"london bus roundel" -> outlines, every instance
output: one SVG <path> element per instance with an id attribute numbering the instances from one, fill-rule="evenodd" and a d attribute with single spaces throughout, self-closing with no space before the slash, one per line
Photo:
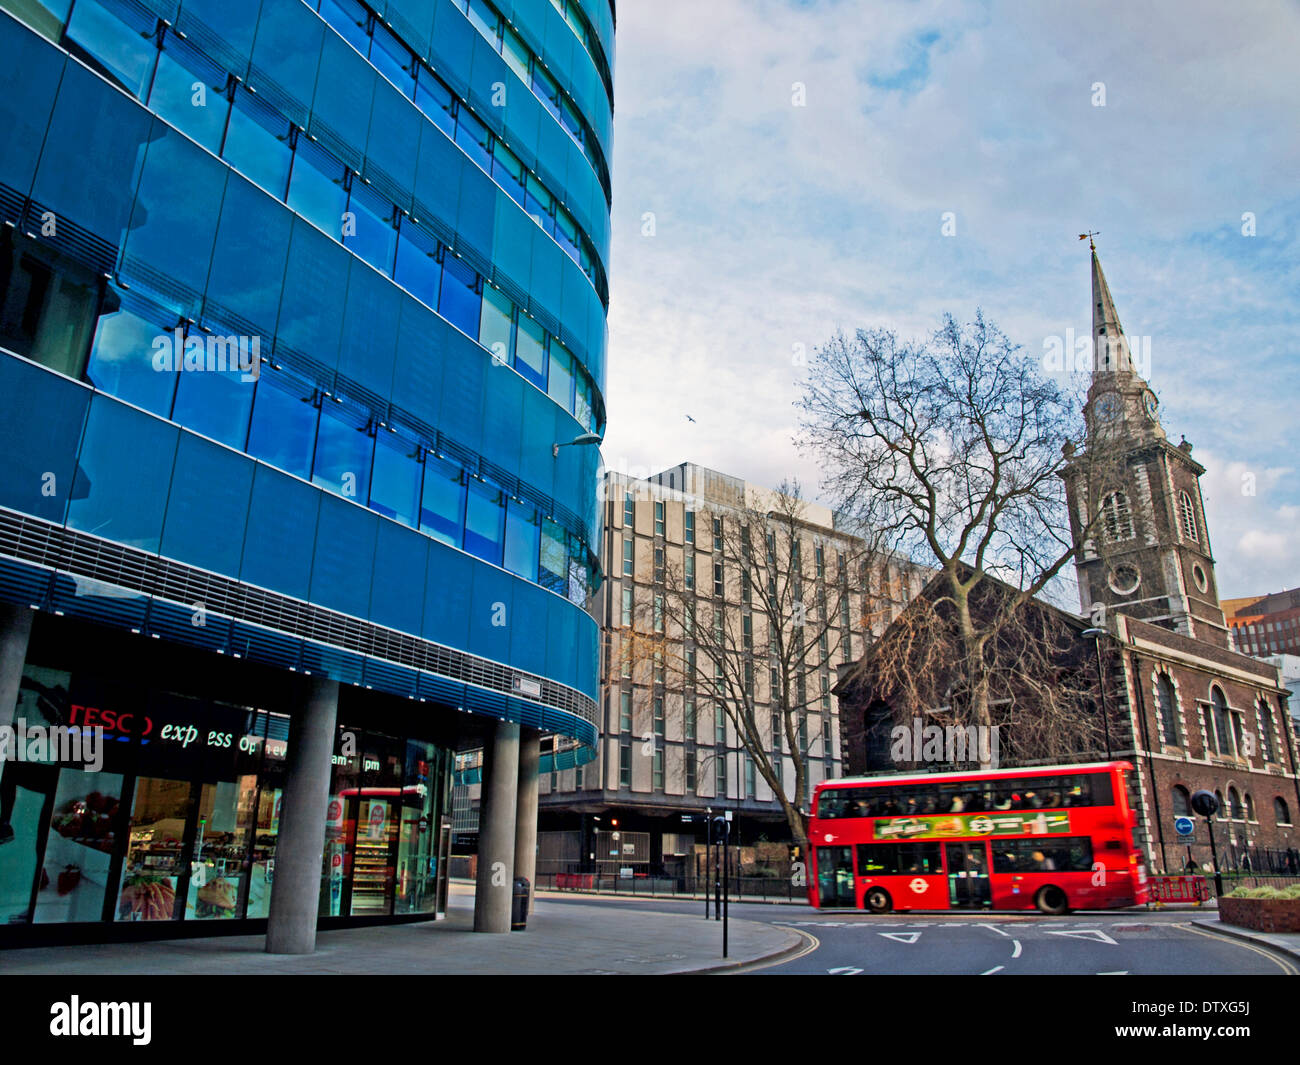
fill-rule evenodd
<path id="1" fill-rule="evenodd" d="M 1044 912 L 1135 906 L 1147 901 L 1148 888 L 1141 854 L 1132 840 L 1136 818 L 1128 798 L 1129 762 L 1077 764 L 978 771 L 827 780 L 817 786 L 808 837 L 826 843 L 812 848 L 808 896 L 813 906 L 849 907 L 883 912 L 889 909 L 1040 909 Z"/>

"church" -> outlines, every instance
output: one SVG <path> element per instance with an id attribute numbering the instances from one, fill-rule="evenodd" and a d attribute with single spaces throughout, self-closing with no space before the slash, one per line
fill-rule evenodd
<path id="1" fill-rule="evenodd" d="M 1092 246 L 1092 378 L 1084 408 L 1087 436 L 1081 449 L 1068 448 L 1062 473 L 1074 540 L 1082 613 L 1077 617 L 1035 600 L 1027 609 L 1052 618 L 1057 629 L 1079 639 L 1056 656 L 1062 684 L 1080 684 L 1092 666 L 1101 677 L 1109 756 L 1133 763 L 1131 803 L 1139 815 L 1134 837 L 1154 872 L 1181 872 L 1190 860 L 1204 867 L 1212 858 L 1205 820 L 1191 815 L 1190 796 L 1201 789 L 1215 793 L 1220 804 L 1214 827 L 1221 867 L 1267 872 L 1300 872 L 1300 838 L 1294 821 L 1300 806 L 1300 777 L 1284 688 L 1276 667 L 1233 650 L 1220 601 L 1200 485 L 1205 469 L 1194 458 L 1190 442 L 1168 440 L 1156 395 L 1142 374 L 1149 364 L 1135 361 L 1100 264 Z M 838 686 L 844 765 L 848 775 L 899 771 L 880 740 L 883 727 L 927 708 L 897 706 L 897 695 L 873 683 L 871 647 L 861 661 L 844 669 Z M 1108 752 L 1082 749 L 1072 761 L 1089 761 Z M 1089 463 L 1090 455 L 1105 450 L 1107 463 Z M 1187 817 L 1195 824 L 1191 836 L 1179 833 Z M 1105 465 L 1105 485 L 1094 482 Z M 1101 521 L 1088 522 L 1100 506 Z"/>

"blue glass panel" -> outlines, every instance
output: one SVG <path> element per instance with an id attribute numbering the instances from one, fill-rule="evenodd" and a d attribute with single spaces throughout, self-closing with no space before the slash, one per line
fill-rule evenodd
<path id="1" fill-rule="evenodd" d="M 464 547 L 466 551 L 486 561 L 499 565 L 502 561 L 504 510 L 501 490 L 471 478 L 468 485 Z"/>
<path id="2" fill-rule="evenodd" d="M 418 521 L 421 498 L 421 464 L 419 460 L 422 449 L 385 430 L 379 436 L 376 443 L 369 501 L 370 509 L 414 528 Z"/>
<path id="3" fill-rule="evenodd" d="M 412 95 L 415 83 L 414 62 L 410 50 L 397 38 L 382 26 L 376 23 L 370 50 L 370 60 L 383 76 L 408 98 Z"/>
<path id="4" fill-rule="evenodd" d="M 223 158 L 254 182 L 278 199 L 283 199 L 286 191 L 292 158 L 290 147 L 290 126 L 284 118 L 266 108 L 251 94 L 241 87 L 236 94 L 222 151 Z"/>
<path id="5" fill-rule="evenodd" d="M 550 345 L 549 367 L 547 387 L 548 395 L 565 411 L 571 413 L 573 400 L 573 373 L 571 356 L 558 341 L 552 338 Z"/>
<path id="6" fill-rule="evenodd" d="M 308 485 L 263 466 L 258 466 L 254 479 L 240 573 L 241 579 L 257 586 L 268 588 L 305 600 L 308 594 L 321 493 Z"/>
<path id="7" fill-rule="evenodd" d="M 116 246 L 129 215 L 140 164 L 154 118 L 78 64 L 67 65 L 38 167 L 32 195 L 45 206 L 82 225 Z M 86 165 L 93 158 L 93 168 Z"/>
<path id="8" fill-rule="evenodd" d="M 478 342 L 492 354 L 494 363 L 505 366 L 511 365 L 511 351 L 513 344 L 513 319 L 514 305 L 503 293 L 491 286 L 484 285 L 481 318 L 478 333 Z"/>
<path id="9" fill-rule="evenodd" d="M 552 453 L 552 444 L 570 440 L 577 435 L 568 416 L 557 409 L 553 402 L 535 389 L 525 388 L 523 392 L 523 406 L 519 430 L 520 438 L 518 472 L 519 477 L 548 494 L 553 494 L 555 463 Z"/>
<path id="10" fill-rule="evenodd" d="M 504 369 L 489 369 L 483 408 L 482 440 L 478 448 L 486 459 L 510 470 L 516 469 L 519 457 L 520 435 L 519 430 L 523 407 L 523 393 L 528 387 L 518 376 Z"/>
<path id="11" fill-rule="evenodd" d="M 465 647 L 468 628 L 468 614 L 471 597 L 473 570 L 480 567 L 468 557 L 439 543 L 430 542 L 425 592 L 425 604 L 422 635 L 426 638 L 452 647 Z"/>
<path id="12" fill-rule="evenodd" d="M 520 315 L 519 322 L 516 358 L 516 368 L 525 378 L 541 388 L 546 388 L 546 358 L 545 345 L 546 335 L 540 324 L 525 315 Z"/>
<path id="13" fill-rule="evenodd" d="M 322 18 L 363 55 L 366 53 L 369 43 L 366 27 L 368 19 L 368 13 L 363 5 L 355 0 L 320 0 L 319 11 Z"/>
<path id="14" fill-rule="evenodd" d="M 421 631 L 424 603 L 427 559 L 430 545 L 426 539 L 415 532 L 397 527 L 388 522 L 379 522 L 371 590 L 370 618 L 376 623 L 418 636 Z"/>
<path id="15" fill-rule="evenodd" d="M 378 521 L 371 513 L 326 495 L 321 501 L 319 522 L 315 535 L 315 550 L 310 597 L 312 602 L 359 617 L 367 617 L 369 612 L 371 580 Z"/>
<path id="16" fill-rule="evenodd" d="M 251 52 L 262 0 L 184 0 L 177 25 L 183 30 L 192 22 L 197 21 L 223 38 L 239 55 L 247 57 Z"/>
<path id="17" fill-rule="evenodd" d="M 75 469 L 82 428 L 91 391 L 59 375 L 39 369 L 10 356 L 0 354 L 0 453 L 5 455 L 5 476 L 0 478 L 0 505 L 62 523 L 69 494 L 76 493 Z"/>
<path id="18" fill-rule="evenodd" d="M 113 4 L 111 9 L 97 0 L 77 0 L 65 31 L 67 40 L 79 46 L 132 95 L 139 97 L 147 86 L 157 54 L 153 41 L 154 19 Z"/>
<path id="19" fill-rule="evenodd" d="M 311 385 L 284 371 L 272 371 L 268 369 L 263 372 L 257 385 L 248 448 L 250 454 L 294 475 L 305 478 L 310 474 L 315 444 L 316 426 L 318 412 L 312 401 L 314 391 Z"/>
<path id="20" fill-rule="evenodd" d="M 182 372 L 179 378 L 172 420 L 231 447 L 243 450 L 246 442 L 254 394 L 255 384 L 237 369 L 232 372 Z"/>
<path id="21" fill-rule="evenodd" d="M 181 434 L 167 506 L 161 549 L 163 555 L 223 574 L 238 576 L 255 466 L 251 460 L 188 434 Z"/>
<path id="22" fill-rule="evenodd" d="M 64 56 L 33 33 L 10 27 L 0 37 L 0 128 L 6 131 L 5 150 L 0 153 L 0 181 L 26 195 L 30 190 L 65 60 Z"/>
<path id="23" fill-rule="evenodd" d="M 269 9 L 259 21 L 250 70 L 250 84 L 261 90 L 263 81 L 271 79 L 302 108 L 297 115 L 288 116 L 298 121 L 313 98 L 323 37 L 329 31 L 315 13 L 302 4 L 277 5 L 273 15 Z"/>
<path id="24" fill-rule="evenodd" d="M 444 462 L 429 454 L 426 458 L 420 521 L 420 530 L 453 547 L 462 546 L 466 490 L 463 473 L 459 467 L 451 463 Z"/>
<path id="25" fill-rule="evenodd" d="M 340 374 L 383 397 L 388 397 L 391 388 L 395 345 L 402 295 L 396 288 L 362 263 L 352 261 L 346 297 L 346 304 L 337 370 Z"/>
<path id="26" fill-rule="evenodd" d="M 478 280 L 476 272 L 454 256 L 448 255 L 444 258 L 443 271 L 444 276 L 439 301 L 439 313 L 452 324 L 470 336 L 477 337 L 480 318 L 481 298 L 477 290 Z"/>
<path id="27" fill-rule="evenodd" d="M 515 582 L 512 613 L 509 619 L 510 640 L 509 661 L 514 668 L 542 674 L 546 673 L 546 653 L 545 640 L 538 637 L 545 632 L 549 616 L 548 597 L 534 588 L 523 586 Z"/>
<path id="28" fill-rule="evenodd" d="M 169 36 L 166 48 L 159 57 L 158 66 L 148 100 L 148 106 L 163 118 L 213 153 L 219 153 L 230 105 L 224 91 L 226 75 L 180 39 Z"/>
<path id="29" fill-rule="evenodd" d="M 270 353 L 284 278 L 292 221 L 290 213 L 268 195 L 236 175 L 231 175 L 227 184 L 212 264 L 207 284 L 207 310 L 218 308 L 232 313 L 263 332 L 260 348 L 265 355 Z"/>
<path id="30" fill-rule="evenodd" d="M 567 554 L 567 536 L 561 527 L 549 518 L 543 518 L 540 551 L 539 583 L 544 587 L 563 596 L 566 592 L 568 567 Z"/>
<path id="31" fill-rule="evenodd" d="M 344 245 L 387 277 L 392 275 L 398 233 L 394 226 L 396 209 L 392 202 L 365 187 L 358 181 L 354 181 L 347 209 L 353 217 L 347 219 L 342 231 Z"/>
<path id="32" fill-rule="evenodd" d="M 401 206 L 409 207 L 409 192 L 413 191 L 420 138 L 427 124 L 416 107 L 382 82 L 377 82 L 370 122 L 369 138 L 366 148 L 366 172 L 368 176 L 373 168 L 381 169 L 408 194 L 408 198 L 401 201 Z M 431 129 L 429 135 L 436 135 Z"/>
<path id="33" fill-rule="evenodd" d="M 461 109 L 457 116 L 456 143 L 461 146 L 473 161 L 485 171 L 490 171 L 491 159 L 489 147 L 490 143 L 490 134 L 485 126 L 468 110 Z"/>
<path id="34" fill-rule="evenodd" d="M 443 370 L 439 428 L 458 443 L 477 451 L 482 444 L 485 374 L 504 372 L 500 369 L 490 369 L 490 360 L 477 344 L 454 329 L 447 327 L 442 352 Z"/>
<path id="35" fill-rule="evenodd" d="M 360 154 L 366 143 L 376 76 L 374 70 L 363 57 L 370 43 L 365 37 L 359 46 L 361 55 L 331 33 L 325 37 L 321 60 L 321 72 L 316 83 L 310 130 L 319 135 L 322 127 Z"/>
<path id="36" fill-rule="evenodd" d="M 469 638 L 468 647 L 471 652 L 499 662 L 508 662 L 511 630 L 515 621 L 513 614 L 513 596 L 517 582 L 505 572 L 481 565 L 475 567 L 469 609 Z"/>
<path id="37" fill-rule="evenodd" d="M 537 581 L 540 543 L 540 530 L 536 509 L 530 505 L 511 501 L 508 506 L 507 511 L 504 563 L 506 569 L 530 581 Z"/>
<path id="38" fill-rule="evenodd" d="M 421 212 L 435 216 L 445 221 L 456 219 L 461 170 L 469 166 L 453 144 L 438 132 L 426 127 L 421 136 L 416 174 L 415 194 L 416 218 L 420 218 Z"/>
<path id="39" fill-rule="evenodd" d="M 440 405 L 443 369 L 442 354 L 450 327 L 431 311 L 410 299 L 403 299 L 402 303 L 393 379 L 393 395 L 398 398 L 403 407 L 431 424 L 440 424 Z"/>
<path id="40" fill-rule="evenodd" d="M 339 296 L 345 291 L 351 259 L 343 250 L 302 220 L 295 220 L 291 237 L 286 275 L 295 282 L 284 286 L 277 330 L 277 342 L 286 344 L 332 369 L 337 361 L 344 302 Z"/>
<path id="41" fill-rule="evenodd" d="M 420 68 L 414 99 L 420 111 L 429 118 L 449 137 L 455 137 L 454 96 L 447 88 L 425 69 Z"/>
<path id="42" fill-rule="evenodd" d="M 395 279 L 413 295 L 432 308 L 437 307 L 442 268 L 438 260 L 438 241 L 419 227 L 409 222 L 404 222 L 399 235 L 396 254 Z"/>
<path id="43" fill-rule="evenodd" d="M 204 292 L 227 173 L 225 166 L 181 135 L 160 123 L 149 147 L 132 214 L 126 249 L 127 262 L 141 260 L 152 270 L 164 274 L 167 284 L 177 283 L 196 294 Z"/>
<path id="44" fill-rule="evenodd" d="M 98 322 L 87 371 L 87 379 L 98 388 L 165 417 L 169 414 L 176 383 L 176 374 L 172 371 L 177 345 L 174 322 L 164 324 L 161 315 L 146 317 L 135 303 L 101 317 Z M 160 355 L 162 369 L 155 369 L 154 354 Z"/>
<path id="45" fill-rule="evenodd" d="M 290 207 L 321 230 L 336 239 L 340 239 L 347 194 L 344 187 L 345 169 L 341 163 L 319 147 L 300 137 L 295 152 L 289 187 L 288 202 Z"/>
<path id="46" fill-rule="evenodd" d="M 175 427 L 102 395 L 92 399 L 80 456 L 80 470 L 69 505 L 68 527 L 94 534 L 150 552 L 158 551 L 179 432 Z"/>
<path id="47" fill-rule="evenodd" d="M 322 404 L 311 482 L 339 495 L 363 502 L 369 498 L 369 481 L 374 442 L 366 427 L 366 419 L 345 405 L 326 399 Z"/>

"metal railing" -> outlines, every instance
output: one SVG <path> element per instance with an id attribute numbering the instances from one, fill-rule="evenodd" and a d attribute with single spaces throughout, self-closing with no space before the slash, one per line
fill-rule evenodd
<path id="1" fill-rule="evenodd" d="M 714 882 L 702 876 L 643 876 L 623 877 L 585 873 L 538 873 L 536 889 L 589 894 L 612 894 L 632 897 L 702 899 L 714 891 Z M 727 879 L 727 890 L 732 900 L 807 902 L 806 887 L 795 885 L 790 878 L 732 876 Z"/>

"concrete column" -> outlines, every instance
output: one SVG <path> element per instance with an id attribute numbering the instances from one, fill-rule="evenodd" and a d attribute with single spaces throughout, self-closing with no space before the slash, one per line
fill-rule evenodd
<path id="1" fill-rule="evenodd" d="M 27 649 L 35 611 L 25 606 L 17 606 L 5 603 L 0 605 L 0 726 L 7 726 L 13 723 Z"/>
<path id="2" fill-rule="evenodd" d="M 270 904 L 266 952 L 281 954 L 305 954 L 314 952 L 322 879 L 324 842 L 332 756 L 337 718 L 339 683 L 334 680 L 314 677 L 303 712 L 293 717 L 287 757 L 281 820 L 275 855 L 275 873 Z"/>
<path id="3" fill-rule="evenodd" d="M 530 729 L 522 732 L 520 745 L 516 813 L 515 847 L 514 854 L 515 877 L 526 877 L 530 883 L 529 914 L 533 911 L 536 885 L 537 823 L 540 750 L 540 733 Z"/>
<path id="4" fill-rule="evenodd" d="M 479 845 L 475 902 L 474 931 L 480 932 L 506 933 L 510 931 L 516 827 L 516 805 L 519 771 L 520 725 L 512 722 L 498 722 L 485 749 L 480 811 Z"/>

